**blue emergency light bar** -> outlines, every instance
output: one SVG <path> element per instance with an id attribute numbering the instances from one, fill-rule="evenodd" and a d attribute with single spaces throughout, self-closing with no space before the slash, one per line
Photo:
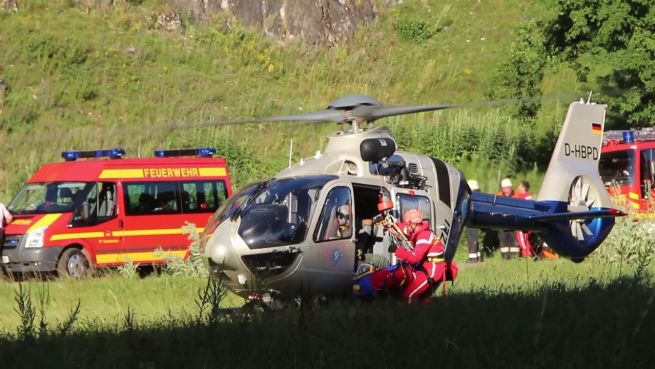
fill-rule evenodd
<path id="1" fill-rule="evenodd" d="M 622 133 L 624 143 L 629 144 L 635 143 L 634 142 L 634 132 L 632 131 L 626 131 Z"/>
<path id="2" fill-rule="evenodd" d="M 108 157 L 114 159 L 120 158 L 125 154 L 125 150 L 121 148 L 116 148 L 112 149 L 101 150 L 81 151 L 65 151 L 60 154 L 67 161 L 74 161 L 81 158 L 95 158 Z"/>
<path id="3" fill-rule="evenodd" d="M 182 149 L 160 150 L 156 150 L 153 154 L 157 157 L 171 157 L 188 156 L 211 157 L 216 153 L 216 149 L 212 147 L 204 147 L 206 148 L 188 149 Z"/>

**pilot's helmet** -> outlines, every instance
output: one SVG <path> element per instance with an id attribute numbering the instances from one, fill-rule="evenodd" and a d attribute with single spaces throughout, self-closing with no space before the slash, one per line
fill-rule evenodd
<path id="1" fill-rule="evenodd" d="M 350 205 L 346 204 L 341 206 L 337 209 L 337 219 L 340 225 L 344 225 L 348 223 L 350 220 L 351 211 L 350 210 Z"/>
<path id="2" fill-rule="evenodd" d="M 415 209 L 413 209 L 406 212 L 405 213 L 403 217 L 403 221 L 406 223 L 412 223 L 419 224 L 423 222 L 423 217 L 420 211 Z"/>

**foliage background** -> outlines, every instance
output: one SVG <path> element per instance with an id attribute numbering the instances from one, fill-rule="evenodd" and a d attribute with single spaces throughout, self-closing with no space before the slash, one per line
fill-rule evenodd
<path id="1" fill-rule="evenodd" d="M 500 0 L 493 3 L 461 0 L 444 4 L 436 1 L 409 2 L 393 8 L 383 8 L 379 20 L 360 29 L 351 43 L 334 46 L 305 44 L 300 40 L 282 45 L 240 26 L 224 31 L 219 18 L 201 24 L 186 20 L 182 32 L 167 32 L 157 27 L 154 14 L 169 7 L 161 1 L 119 2 L 113 11 L 85 10 L 68 1 L 26 0 L 18 13 L 0 12 L 0 77 L 7 86 L 4 101 L 0 107 L 0 142 L 4 154 L 0 159 L 0 198 L 6 201 L 42 162 L 57 160 L 60 150 L 92 148 L 123 146 L 131 156 L 149 156 L 153 149 L 212 144 L 227 158 L 237 187 L 251 180 L 271 175 L 286 165 L 289 142 L 294 140 L 294 160 L 313 155 L 326 142 L 325 136 L 337 129 L 334 125 L 278 124 L 180 129 L 213 120 L 297 112 L 323 108 L 332 98 L 351 93 L 370 94 L 387 103 L 475 102 L 490 99 L 489 91 L 502 88 L 496 80 L 500 64 L 511 49 L 520 25 L 551 13 L 544 5 L 514 0 Z M 546 94 L 544 111 L 527 123 L 511 114 L 512 107 L 444 112 L 386 121 L 405 147 L 446 158 L 483 182 L 483 190 L 495 191 L 498 176 L 513 175 L 537 180 L 546 162 L 568 101 L 557 101 L 560 91 L 575 92 L 578 84 L 569 70 L 544 70 L 544 80 L 536 85 Z"/>

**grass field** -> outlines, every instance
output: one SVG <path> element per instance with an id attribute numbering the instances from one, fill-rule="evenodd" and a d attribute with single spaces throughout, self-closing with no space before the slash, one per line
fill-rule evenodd
<path id="1" fill-rule="evenodd" d="M 136 320 L 148 323 L 171 317 L 182 318 L 194 315 L 197 309 L 195 301 L 206 282 L 204 278 L 178 277 L 151 275 L 137 280 L 126 279 L 114 272 L 100 277 L 83 280 L 61 280 L 29 279 L 20 283 L 32 295 L 36 304 L 40 293 L 46 292 L 47 297 L 45 320 L 54 324 L 60 323 L 79 300 L 81 307 L 79 328 L 99 327 L 108 328 L 119 326 L 128 310 L 135 314 Z M 550 261 L 536 261 L 525 259 L 506 261 L 492 256 L 483 263 L 471 265 L 459 262 L 461 272 L 456 283 L 448 286 L 448 294 L 453 295 L 465 295 L 479 293 L 495 296 L 511 294 L 522 295 L 538 294 L 541 290 L 550 286 L 557 286 L 566 290 L 582 289 L 591 286 L 604 287 L 633 276 L 634 266 L 588 261 L 577 265 L 565 259 Z M 19 288 L 19 282 L 5 281 L 0 282 L 0 332 L 7 334 L 15 333 L 20 322 L 15 300 Z M 240 306 L 243 300 L 230 294 L 222 305 L 226 307 Z M 655 272 L 655 266 L 650 265 L 647 273 Z"/>
<path id="2" fill-rule="evenodd" d="M 459 278 L 446 297 L 438 296 L 430 305 L 408 306 L 391 301 L 367 303 L 336 302 L 324 307 L 306 306 L 269 314 L 256 315 L 250 323 L 226 320 L 211 324 L 197 319 L 196 298 L 204 280 L 153 276 L 134 281 L 113 276 L 81 281 L 28 282 L 23 284 L 34 292 L 47 286 L 51 300 L 47 310 L 47 320 L 52 330 L 80 299 L 81 317 L 67 334 L 49 333 L 33 338 L 17 338 L 19 320 L 12 297 L 19 286 L 5 282 L 0 285 L 0 313 L 3 330 L 0 340 L 0 367 L 7 367 L 125 367 L 155 368 L 182 367 L 227 367 L 231 368 L 272 367 L 396 367 L 400 365 L 424 365 L 438 359 L 440 365 L 449 367 L 590 368 L 646 367 L 655 356 L 652 350 L 652 335 L 655 331 L 653 305 L 655 286 L 651 277 L 633 279 L 634 269 L 593 261 L 577 264 L 564 260 L 535 262 L 523 260 L 507 261 L 492 258 L 478 265 L 462 265 Z M 236 305 L 238 301 L 228 298 L 225 305 Z M 647 275 L 652 275 L 653 269 L 650 265 Z"/>

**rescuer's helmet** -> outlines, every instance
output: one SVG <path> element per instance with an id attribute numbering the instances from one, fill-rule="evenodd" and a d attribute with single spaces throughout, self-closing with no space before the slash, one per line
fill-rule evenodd
<path id="1" fill-rule="evenodd" d="M 470 187 L 471 191 L 475 191 L 480 190 L 480 188 L 478 182 L 475 180 L 470 180 L 467 182 L 469 187 Z"/>
<path id="2" fill-rule="evenodd" d="M 418 224 L 422 223 L 423 219 L 421 212 L 415 209 L 413 209 L 406 212 L 403 217 L 403 221 L 406 223 L 413 223 Z"/>

